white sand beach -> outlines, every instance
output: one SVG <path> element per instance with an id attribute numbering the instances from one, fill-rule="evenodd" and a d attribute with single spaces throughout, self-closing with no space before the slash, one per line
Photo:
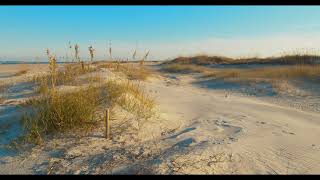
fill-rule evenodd
<path id="1" fill-rule="evenodd" d="M 43 144 L 16 155 L 3 154 L 0 158 L 0 174 L 319 174 L 320 168 L 320 112 L 298 109 L 285 104 L 273 103 L 254 96 L 244 96 L 221 89 L 217 90 L 201 87 L 194 84 L 195 76 L 191 74 L 181 75 L 170 75 L 163 73 L 156 73 L 141 84 L 149 95 L 155 98 L 157 112 L 155 116 L 137 128 L 133 119 L 118 107 L 115 111 L 116 117 L 111 122 L 112 140 L 107 140 L 104 136 L 105 130 L 103 121 L 93 132 L 79 138 L 69 134 L 59 135 L 49 139 Z M 14 124 L 16 113 L 15 105 L 17 105 L 31 94 L 32 88 L 21 85 L 21 89 L 1 103 L 0 120 L 2 128 L 7 123 L 11 130 L 17 129 Z M 9 81 L 17 83 L 39 71 L 40 68 L 46 70 L 46 65 L 27 65 L 29 70 L 27 74 L 20 77 L 11 77 L 1 78 L 3 84 Z M 13 72 L 18 70 L 20 65 L 0 65 L 0 72 Z M 118 77 L 117 73 L 106 70 L 100 70 L 104 77 Z M 124 123 L 133 124 L 123 132 L 118 131 Z"/>

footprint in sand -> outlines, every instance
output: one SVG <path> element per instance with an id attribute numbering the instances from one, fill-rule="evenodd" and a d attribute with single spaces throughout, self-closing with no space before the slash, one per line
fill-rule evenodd
<path id="1" fill-rule="evenodd" d="M 195 127 L 189 127 L 191 128 L 187 128 L 183 130 L 180 132 L 179 132 L 176 134 L 166 138 L 164 140 L 168 139 L 172 139 L 176 138 L 182 134 L 192 131 L 196 129 Z"/>
<path id="2" fill-rule="evenodd" d="M 262 122 L 258 121 L 256 123 L 262 124 L 266 124 L 266 122 L 260 121 Z"/>
<path id="3" fill-rule="evenodd" d="M 283 133 L 288 134 L 295 135 L 295 133 L 286 131 L 284 130 L 282 130 Z"/>
<path id="4" fill-rule="evenodd" d="M 180 148 L 178 149 L 188 147 L 193 143 L 196 141 L 192 138 L 187 138 L 187 139 L 180 141 L 172 146 L 172 148 Z"/>

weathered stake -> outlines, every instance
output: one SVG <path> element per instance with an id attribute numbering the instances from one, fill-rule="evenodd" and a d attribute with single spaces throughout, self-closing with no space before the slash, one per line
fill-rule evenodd
<path id="1" fill-rule="evenodd" d="M 82 71 L 84 71 L 84 62 L 82 60 L 81 63 Z"/>
<path id="2" fill-rule="evenodd" d="M 110 137 L 110 112 L 109 107 L 106 111 L 106 138 L 109 139 Z"/>

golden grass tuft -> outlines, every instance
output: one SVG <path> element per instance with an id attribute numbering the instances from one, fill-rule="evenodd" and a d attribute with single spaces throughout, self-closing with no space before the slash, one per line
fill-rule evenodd
<path id="1" fill-rule="evenodd" d="M 155 104 L 154 100 L 145 93 L 142 87 L 138 84 L 134 83 L 129 80 L 123 81 L 109 80 L 105 85 L 106 90 L 107 88 L 108 95 L 107 93 L 107 98 L 112 105 L 118 105 L 129 112 L 133 114 L 139 119 L 148 119 L 154 115 L 154 113 L 153 109 Z"/>
<path id="2" fill-rule="evenodd" d="M 20 70 L 13 75 L 14 76 L 20 76 L 25 74 L 29 71 L 26 69 L 22 69 L 24 70 Z"/>
<path id="3" fill-rule="evenodd" d="M 77 79 L 80 75 L 88 73 L 97 71 L 97 69 L 96 68 L 86 67 L 85 65 L 83 69 L 81 65 L 82 64 L 67 64 L 61 70 L 57 70 L 55 76 L 55 83 L 57 86 L 62 85 L 77 85 Z M 51 73 L 49 74 L 35 76 L 33 79 L 37 86 L 37 88 L 36 92 L 39 93 L 47 93 L 52 83 L 52 77 Z"/>
<path id="4" fill-rule="evenodd" d="M 320 64 L 314 65 L 294 65 L 269 67 L 255 68 L 246 69 L 236 68 L 209 68 L 198 65 L 176 64 L 165 64 L 167 65 L 162 65 L 161 70 L 165 72 L 174 73 L 202 73 L 204 78 L 210 78 L 208 77 L 225 79 L 228 78 L 253 79 L 286 79 L 307 78 L 320 78 Z"/>
<path id="5" fill-rule="evenodd" d="M 119 62 L 113 63 L 115 62 L 109 62 L 111 63 L 106 63 L 99 65 L 98 64 L 98 68 L 108 68 L 113 70 L 117 72 L 121 72 L 127 76 L 129 80 L 145 80 L 153 74 L 153 73 L 151 70 L 144 66 L 135 66 L 131 64 L 120 64 Z"/>
<path id="6" fill-rule="evenodd" d="M 21 121 L 26 132 L 26 134 L 23 138 L 26 142 L 30 142 L 38 144 L 42 142 L 45 135 L 47 135 L 58 132 L 65 132 L 73 130 L 78 130 L 83 131 L 92 129 L 102 118 L 96 115 L 98 111 L 103 111 L 105 106 L 113 108 L 117 105 L 134 115 L 139 121 L 148 119 L 154 115 L 154 101 L 151 97 L 147 96 L 142 87 L 128 80 L 124 81 L 109 80 L 105 83 L 95 86 L 84 87 L 70 92 L 60 92 L 50 93 L 51 90 L 37 98 L 34 98 L 26 102 L 25 107 L 30 109 L 23 117 Z"/>
<path id="7" fill-rule="evenodd" d="M 5 94 L 8 88 L 6 85 L 0 84 L 0 103 L 3 103 L 5 100 Z"/>
<path id="8" fill-rule="evenodd" d="M 92 129 L 101 118 L 101 117 L 94 115 L 100 111 L 104 111 L 106 107 L 114 107 L 117 105 L 134 115 L 139 120 L 146 120 L 154 115 L 154 100 L 145 93 L 140 85 L 128 80 L 110 80 L 106 82 L 103 82 L 100 76 L 89 76 L 88 79 L 89 86 L 79 86 L 79 89 L 66 92 L 53 91 L 55 90 L 50 87 L 49 79 L 46 75 L 45 78 L 41 78 L 36 82 L 40 83 L 38 90 L 41 92 L 39 97 L 32 98 L 24 105 L 30 111 L 24 115 L 21 121 L 26 133 L 22 139 L 29 142 L 40 144 L 45 136 L 51 134 L 58 132 L 63 132 L 75 130 L 83 131 Z M 69 81 L 60 81 L 59 74 L 65 74 L 69 72 L 61 73 L 64 71 L 57 73 L 57 80 L 58 84 L 67 82 Z M 74 78 L 78 73 L 69 75 Z M 70 67 L 64 68 L 70 72 Z M 94 82 L 99 82 L 98 85 L 93 85 Z"/>
<path id="9" fill-rule="evenodd" d="M 22 118 L 22 123 L 27 133 L 24 139 L 29 142 L 33 142 L 37 144 L 41 143 L 44 135 L 50 134 L 56 132 L 65 132 L 65 131 L 78 129 L 83 130 L 87 129 L 93 126 L 93 123 L 96 122 L 95 117 L 95 113 L 98 106 L 103 102 L 101 94 L 103 93 L 101 89 L 99 89 L 92 87 L 86 89 L 82 88 L 81 89 L 66 93 L 56 92 L 52 95 L 51 93 L 47 93 L 38 98 L 34 98 L 30 100 L 25 105 L 30 108 L 29 113 L 26 113 Z"/>
<path id="10" fill-rule="evenodd" d="M 5 100 L 5 98 L 1 96 L 0 97 L 0 104 L 2 104 Z"/>

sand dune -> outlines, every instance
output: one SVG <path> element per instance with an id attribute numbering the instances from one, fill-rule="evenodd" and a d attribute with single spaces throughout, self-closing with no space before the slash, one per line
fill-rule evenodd
<path id="1" fill-rule="evenodd" d="M 318 138 L 320 134 L 320 116 L 319 112 L 304 111 L 284 105 L 279 105 L 251 96 L 241 96 L 235 93 L 228 94 L 225 90 L 216 90 L 200 87 L 194 84 L 195 76 L 191 75 L 172 75 L 160 74 L 142 83 L 148 93 L 156 99 L 157 107 L 157 116 L 141 126 L 138 131 L 134 126 L 123 132 L 118 133 L 111 141 L 104 138 L 104 129 L 103 124 L 91 134 L 80 139 L 69 135 L 61 135 L 50 140 L 42 146 L 36 147 L 20 156 L 6 156 L 0 157 L 0 174 L 15 174 L 19 173 L 34 174 L 62 173 L 73 174 L 240 174 L 318 174 L 320 170 L 320 146 Z M 125 121 L 135 124 L 133 119 L 120 109 L 117 109 L 117 116 L 112 125 L 114 131 Z M 1 118 L 6 115 L 1 112 Z"/>

